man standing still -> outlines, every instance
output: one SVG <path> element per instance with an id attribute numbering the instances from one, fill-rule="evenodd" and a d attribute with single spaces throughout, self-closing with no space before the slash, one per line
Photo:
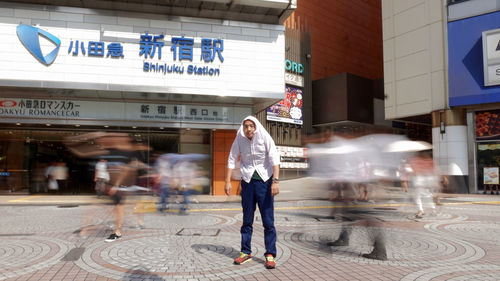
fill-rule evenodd
<path id="1" fill-rule="evenodd" d="M 266 259 L 266 268 L 270 269 L 275 268 L 276 246 L 276 231 L 274 225 L 274 196 L 279 193 L 279 171 L 280 157 L 273 140 L 269 134 L 256 118 L 252 116 L 249 116 L 244 119 L 235 139 L 232 145 L 228 161 L 228 168 L 226 176 L 225 193 L 231 195 L 231 176 L 232 172 L 235 168 L 238 157 L 240 157 L 241 185 L 241 191 L 243 214 L 243 223 L 240 231 L 241 235 L 241 252 L 239 257 L 234 260 L 234 264 L 242 264 L 251 261 L 251 241 L 253 229 L 254 213 L 258 204 L 264 228 L 266 253 L 264 254 Z"/>

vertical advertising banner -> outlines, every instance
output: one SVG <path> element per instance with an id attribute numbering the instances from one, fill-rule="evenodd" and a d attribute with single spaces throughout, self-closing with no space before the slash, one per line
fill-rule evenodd
<path id="1" fill-rule="evenodd" d="M 286 98 L 279 102 L 280 103 L 275 104 L 267 109 L 267 120 L 296 124 L 303 125 L 302 115 L 303 99 L 303 94 L 302 90 L 297 88 L 291 87 L 286 87 Z"/>

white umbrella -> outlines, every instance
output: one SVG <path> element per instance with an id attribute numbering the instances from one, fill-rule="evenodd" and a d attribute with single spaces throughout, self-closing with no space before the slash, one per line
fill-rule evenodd
<path id="1" fill-rule="evenodd" d="M 428 150 L 432 149 L 432 145 L 424 141 L 419 141 L 399 140 L 401 141 L 396 141 L 391 143 L 385 147 L 383 151 L 386 152 L 412 152 L 419 151 Z"/>
<path id="2" fill-rule="evenodd" d="M 347 144 L 344 144 L 339 146 L 333 147 L 325 147 L 327 148 L 321 147 L 309 148 L 308 151 L 308 155 L 311 156 L 323 155 L 342 154 L 347 154 L 361 151 L 361 149 L 356 146 Z"/>

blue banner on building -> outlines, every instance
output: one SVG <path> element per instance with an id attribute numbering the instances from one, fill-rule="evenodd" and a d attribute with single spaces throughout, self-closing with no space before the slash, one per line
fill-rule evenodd
<path id="1" fill-rule="evenodd" d="M 483 15 L 450 22 L 448 24 L 448 43 L 449 65 L 449 102 L 450 106 L 457 106 L 488 103 L 500 102 L 500 85 L 495 85 L 485 86 L 485 75 L 488 75 L 488 68 L 484 65 L 488 57 L 495 56 L 497 51 L 500 57 L 500 48 L 490 48 L 489 53 L 483 54 L 483 36 L 483 32 L 494 30 L 500 28 L 500 12 L 497 12 Z M 500 79 L 500 66 L 498 72 L 493 69 L 493 75 L 497 72 Z"/>

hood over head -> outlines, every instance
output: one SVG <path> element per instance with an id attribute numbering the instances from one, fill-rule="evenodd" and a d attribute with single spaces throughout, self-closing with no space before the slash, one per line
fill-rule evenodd
<path id="1" fill-rule="evenodd" d="M 242 137 L 246 139 L 249 139 L 245 136 L 243 128 L 243 124 L 246 120 L 250 120 L 251 121 L 255 124 L 256 128 L 254 134 L 254 138 L 262 138 L 266 136 L 266 135 L 270 137 L 269 133 L 266 130 L 263 126 L 258 120 L 258 119 L 251 115 L 246 117 L 242 120 L 241 125 L 237 133 L 237 137 Z"/>

